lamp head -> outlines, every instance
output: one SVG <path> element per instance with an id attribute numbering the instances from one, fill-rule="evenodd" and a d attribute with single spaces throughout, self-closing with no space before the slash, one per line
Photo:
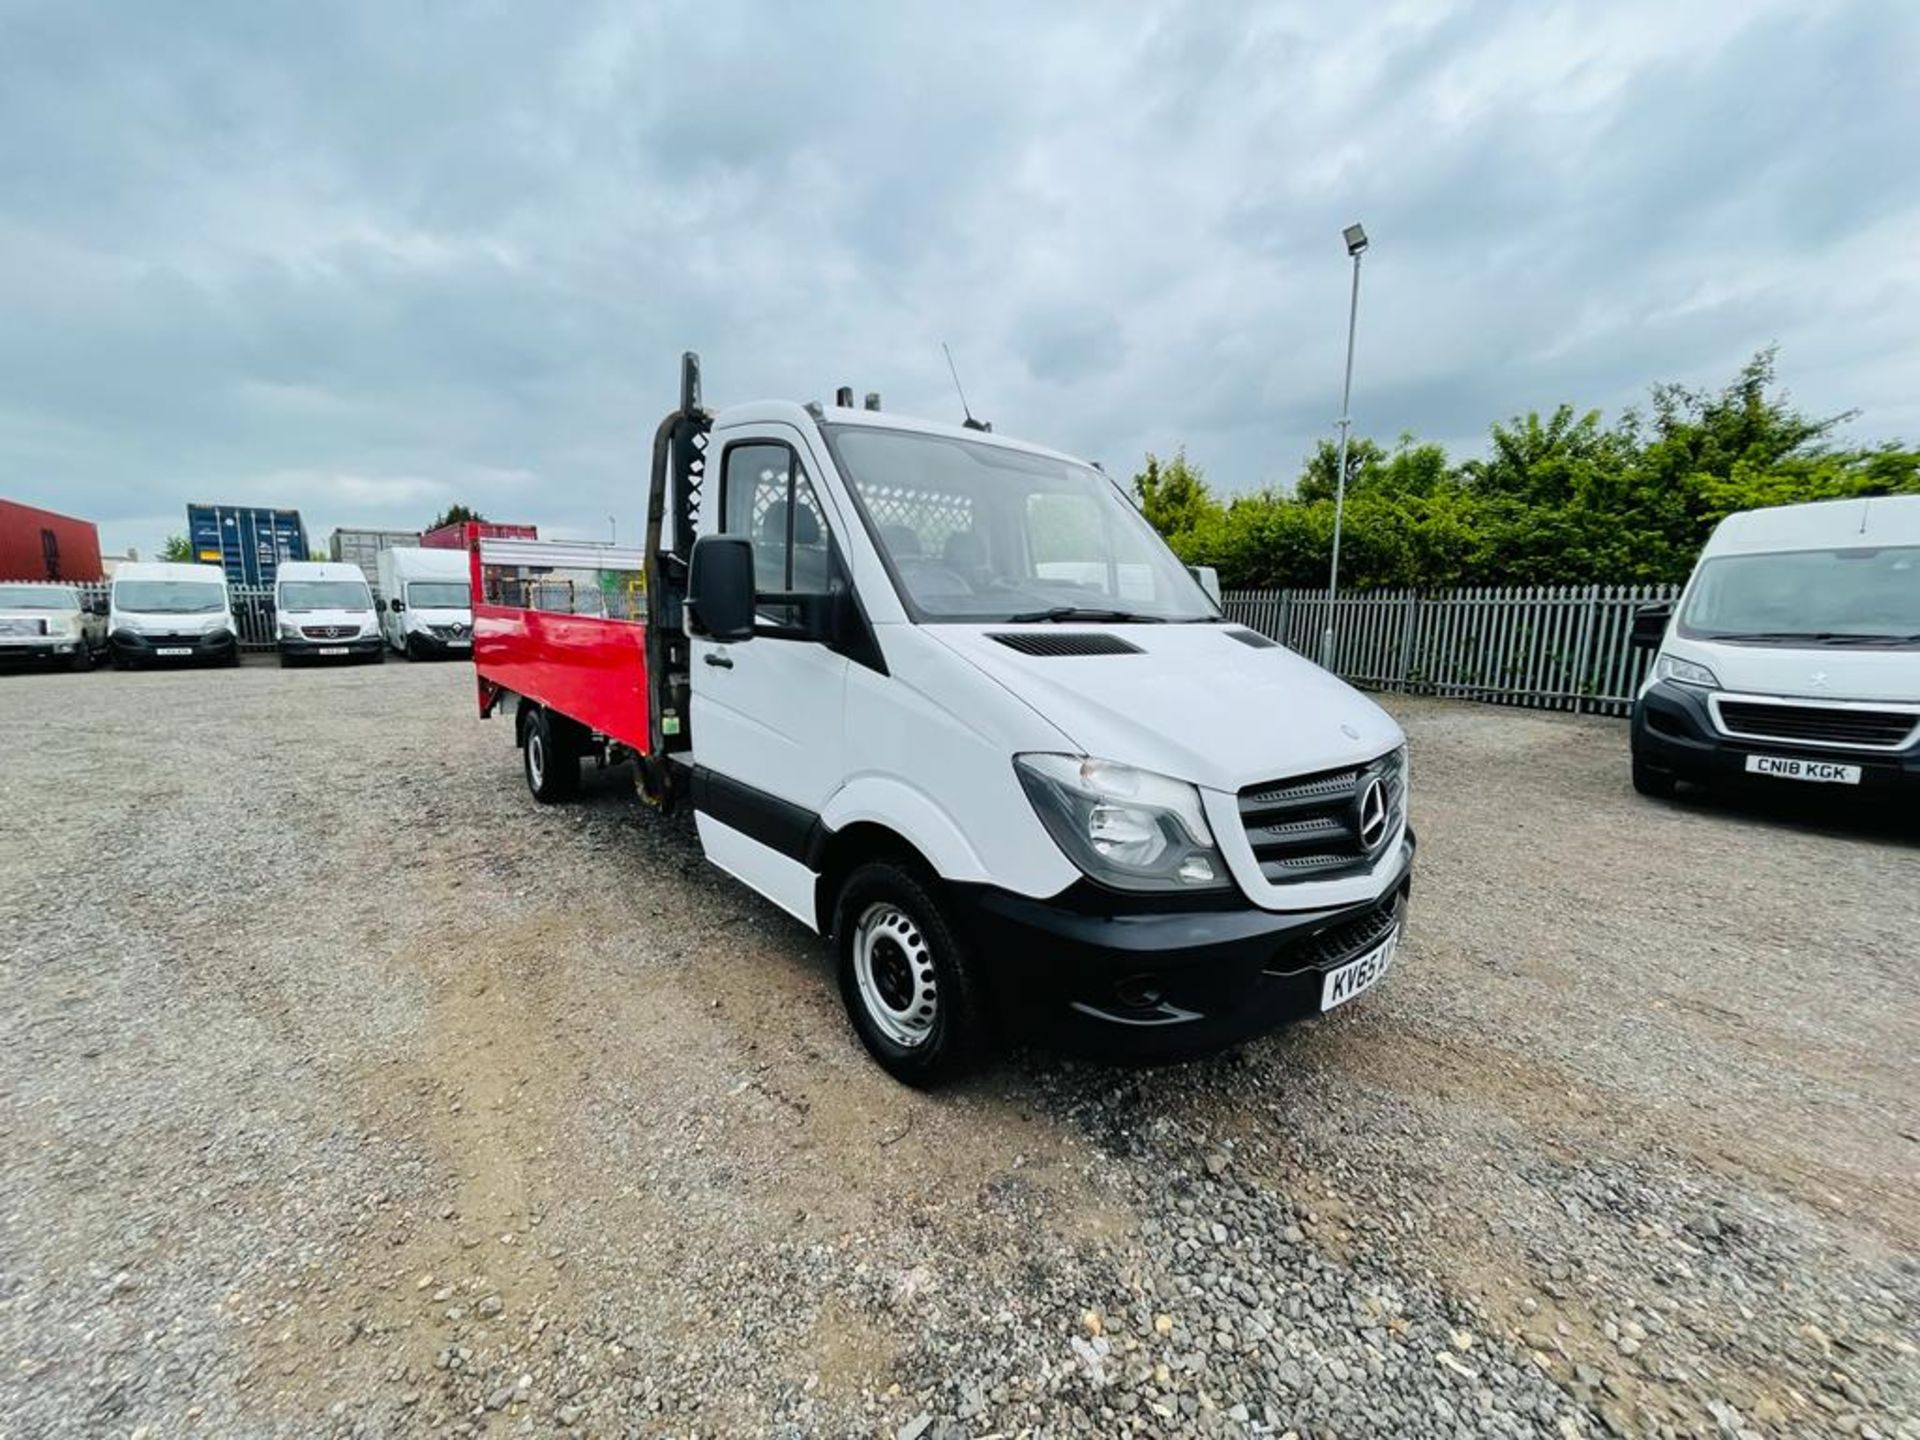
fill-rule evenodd
<path id="1" fill-rule="evenodd" d="M 1368 247 L 1369 241 L 1362 225 L 1357 222 L 1344 228 L 1343 235 L 1348 254 L 1356 257 Z"/>

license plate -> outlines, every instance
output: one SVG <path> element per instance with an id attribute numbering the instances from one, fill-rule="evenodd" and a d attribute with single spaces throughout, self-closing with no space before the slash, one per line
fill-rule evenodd
<path id="1" fill-rule="evenodd" d="M 1325 1012 L 1347 1002 L 1377 984 L 1389 970 L 1397 947 L 1398 933 L 1397 927 L 1383 943 L 1365 955 L 1330 972 L 1323 979 L 1321 1010 Z"/>
<path id="2" fill-rule="evenodd" d="M 1750 755 L 1745 760 L 1746 773 L 1804 781 L 1856 785 L 1861 784 L 1862 766 L 1789 757 Z"/>
<path id="3" fill-rule="evenodd" d="M 191 647 L 156 647 L 156 654 L 163 657 L 181 657 L 188 656 L 193 653 Z"/>
<path id="4" fill-rule="evenodd" d="M 350 653 L 347 646 L 320 646 L 316 652 L 321 656 L 340 656 Z"/>

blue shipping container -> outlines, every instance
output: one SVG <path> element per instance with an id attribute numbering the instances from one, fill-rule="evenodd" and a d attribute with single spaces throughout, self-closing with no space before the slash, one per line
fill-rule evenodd
<path id="1" fill-rule="evenodd" d="M 281 560 L 305 560 L 310 554 L 303 522 L 297 510 L 257 507 L 190 504 L 187 508 L 189 544 L 194 562 L 222 564 L 230 584 L 272 585 Z"/>

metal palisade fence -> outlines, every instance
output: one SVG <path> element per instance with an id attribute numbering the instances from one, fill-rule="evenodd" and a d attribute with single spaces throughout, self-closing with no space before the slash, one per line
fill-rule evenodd
<path id="1" fill-rule="evenodd" d="M 1629 644 L 1634 614 L 1642 606 L 1676 599 L 1680 587 L 1670 585 L 1586 586 L 1488 587 L 1429 592 L 1398 590 L 1342 594 L 1333 605 L 1333 668 L 1345 679 L 1365 687 L 1594 714 L 1627 715 L 1652 655 Z M 1226 615 L 1310 658 L 1318 658 L 1330 608 L 1325 590 L 1244 590 L 1225 593 Z"/>

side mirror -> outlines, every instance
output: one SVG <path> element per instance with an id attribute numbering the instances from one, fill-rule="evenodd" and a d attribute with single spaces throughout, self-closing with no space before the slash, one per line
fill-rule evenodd
<path id="1" fill-rule="evenodd" d="M 1662 603 L 1642 607 L 1634 613 L 1630 635 L 1630 644 L 1636 649 L 1657 649 L 1663 640 L 1674 610 L 1671 604 Z"/>
<path id="2" fill-rule="evenodd" d="M 395 597 L 389 601 L 389 608 L 394 613 L 400 613 L 405 608 L 401 598 Z"/>
<path id="3" fill-rule="evenodd" d="M 755 608 L 754 554 L 751 541 L 743 537 L 717 534 L 697 538 L 691 554 L 685 611 L 688 633 L 727 643 L 752 638 Z"/>
<path id="4" fill-rule="evenodd" d="M 87 604 L 87 613 L 97 617 L 107 617 L 110 612 L 110 601 L 103 597 L 97 597 L 89 600 Z"/>
<path id="5" fill-rule="evenodd" d="M 1188 566 L 1189 572 L 1216 605 L 1222 604 L 1222 594 L 1216 568 L 1209 566 Z"/>

